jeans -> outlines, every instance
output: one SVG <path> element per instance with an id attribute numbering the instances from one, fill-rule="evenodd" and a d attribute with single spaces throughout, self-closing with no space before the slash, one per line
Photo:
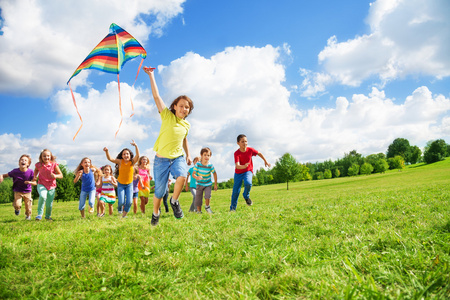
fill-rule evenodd
<path id="1" fill-rule="evenodd" d="M 89 205 L 92 209 L 93 208 L 95 204 L 95 199 L 96 191 L 95 189 L 89 192 L 82 191 L 80 192 L 79 203 L 79 210 L 81 211 L 85 209 L 86 198 L 89 196 Z"/>
<path id="2" fill-rule="evenodd" d="M 166 191 L 168 184 L 169 176 L 169 172 L 175 180 L 179 177 L 185 177 L 187 173 L 187 167 L 186 162 L 184 156 L 181 156 L 174 159 L 162 158 L 155 155 L 154 162 L 154 166 L 153 173 L 154 171 L 155 188 L 154 192 L 157 199 L 162 199 Z"/>
<path id="3" fill-rule="evenodd" d="M 46 207 L 45 214 L 46 219 L 51 217 L 53 200 L 54 200 L 56 189 L 47 190 L 47 189 L 44 185 L 38 184 L 37 186 L 37 190 L 39 194 L 39 198 L 37 212 L 38 210 L 38 215 L 42 216 L 44 212 L 44 202 Z"/>
<path id="4" fill-rule="evenodd" d="M 121 212 L 122 210 L 122 206 L 124 206 L 124 210 L 128 213 L 131 207 L 133 199 L 133 183 L 128 184 L 124 184 L 118 183 L 117 192 L 118 190 L 118 211 Z"/>
<path id="5" fill-rule="evenodd" d="M 234 178 L 233 192 L 232 193 L 230 210 L 236 210 L 238 199 L 240 193 L 242 182 L 243 180 L 244 182 L 244 190 L 243 195 L 244 199 L 249 199 L 250 197 L 250 192 L 252 185 L 252 178 L 253 174 L 251 171 L 247 171 L 247 172 L 239 174 L 235 173 Z"/>

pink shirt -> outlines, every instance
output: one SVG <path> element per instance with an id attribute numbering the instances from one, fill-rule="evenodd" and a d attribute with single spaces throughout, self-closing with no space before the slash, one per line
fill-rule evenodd
<path id="1" fill-rule="evenodd" d="M 50 162 L 49 164 L 45 165 L 39 162 L 35 164 L 35 166 L 38 170 L 39 174 L 38 175 L 39 179 L 38 180 L 38 184 L 40 184 L 44 186 L 47 190 L 50 190 L 56 188 L 56 179 L 54 179 L 51 175 L 52 173 L 56 173 L 54 171 L 58 163 L 54 162 Z"/>

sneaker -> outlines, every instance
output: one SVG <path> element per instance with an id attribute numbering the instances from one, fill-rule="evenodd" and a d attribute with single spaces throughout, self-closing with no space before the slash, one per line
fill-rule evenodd
<path id="1" fill-rule="evenodd" d="M 27 216 L 26 215 L 25 220 L 31 220 L 31 216 Z"/>
<path id="2" fill-rule="evenodd" d="M 121 215 L 123 214 L 123 211 L 118 211 L 118 214 Z"/>
<path id="3" fill-rule="evenodd" d="M 252 206 L 253 203 L 251 199 L 249 198 L 244 200 L 247 202 L 245 203 L 249 206 Z"/>
<path id="4" fill-rule="evenodd" d="M 20 213 L 20 208 L 19 210 L 15 210 L 15 215 L 17 215 L 17 217 Z"/>
<path id="5" fill-rule="evenodd" d="M 180 206 L 179 201 L 175 201 L 177 202 L 174 204 L 172 202 L 172 198 L 171 196 L 170 202 L 174 215 L 176 219 L 180 219 L 184 217 L 183 212 Z"/>
<path id="6" fill-rule="evenodd" d="M 209 214 L 213 214 L 213 212 L 210 207 L 211 206 L 205 206 L 205 211 L 209 213 Z"/>
<path id="7" fill-rule="evenodd" d="M 50 217 L 45 217 L 46 220 L 51 222 L 54 220 Z"/>
<path id="8" fill-rule="evenodd" d="M 197 214 L 202 214 L 202 211 L 196 211 Z"/>
<path id="9" fill-rule="evenodd" d="M 101 218 L 105 216 L 105 213 L 101 213 L 103 214 L 99 214 L 99 218 Z"/>
<path id="10" fill-rule="evenodd" d="M 35 220 L 39 221 L 42 220 L 42 216 L 41 215 L 37 215 L 39 216 L 36 216 Z"/>
<path id="11" fill-rule="evenodd" d="M 236 209 L 230 209 L 231 214 L 232 213 L 235 213 L 236 211 Z"/>
<path id="12" fill-rule="evenodd" d="M 89 210 L 90 215 L 91 214 L 94 213 L 94 209 L 92 206 Z"/>
<path id="13" fill-rule="evenodd" d="M 157 216 L 154 215 L 154 213 L 152 213 L 151 225 L 154 226 L 158 225 L 159 221 L 159 217 L 160 217 L 159 215 Z"/>

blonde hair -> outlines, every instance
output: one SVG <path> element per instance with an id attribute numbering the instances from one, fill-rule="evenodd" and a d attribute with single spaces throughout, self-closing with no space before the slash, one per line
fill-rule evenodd
<path id="1" fill-rule="evenodd" d="M 42 158 L 43 154 L 43 153 L 48 151 L 50 153 L 51 159 L 49 159 L 53 162 L 56 162 L 56 156 L 54 156 L 50 150 L 46 148 L 47 149 L 43 149 L 40 154 L 39 157 L 39 162 L 43 164 L 44 162 Z"/>
<path id="2" fill-rule="evenodd" d="M 141 165 L 141 163 L 142 159 L 146 158 L 147 159 L 147 163 L 144 166 L 144 167 L 146 170 L 150 170 L 150 162 L 148 158 L 149 157 L 143 156 L 141 156 L 138 161 L 138 167 L 142 166 Z"/>

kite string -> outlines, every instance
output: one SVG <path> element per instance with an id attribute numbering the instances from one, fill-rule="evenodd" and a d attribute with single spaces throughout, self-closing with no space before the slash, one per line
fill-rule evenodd
<path id="1" fill-rule="evenodd" d="M 73 142 L 81 129 L 83 125 L 83 121 L 81 116 L 78 110 L 75 98 L 73 92 L 71 88 L 70 81 L 68 82 L 71 93 L 73 100 L 74 105 L 76 109 L 76 110 L 81 122 L 81 124 L 78 130 L 73 138 Z"/>
<path id="2" fill-rule="evenodd" d="M 132 91 L 136 82 L 141 68 L 144 60 L 142 57 L 140 64 L 138 68 L 136 77 L 134 82 L 132 86 Z M 130 99 L 132 110 L 132 114 L 130 115 L 130 119 L 134 114 L 134 107 L 131 95 L 130 94 Z"/>
<path id="3" fill-rule="evenodd" d="M 120 83 L 119 74 L 117 74 L 118 85 L 119 97 L 119 107 L 120 111 L 121 119 L 118 130 L 117 131 L 115 135 L 115 139 L 116 138 L 119 131 L 121 127 L 123 119 L 121 104 L 121 98 L 120 87 Z"/>

